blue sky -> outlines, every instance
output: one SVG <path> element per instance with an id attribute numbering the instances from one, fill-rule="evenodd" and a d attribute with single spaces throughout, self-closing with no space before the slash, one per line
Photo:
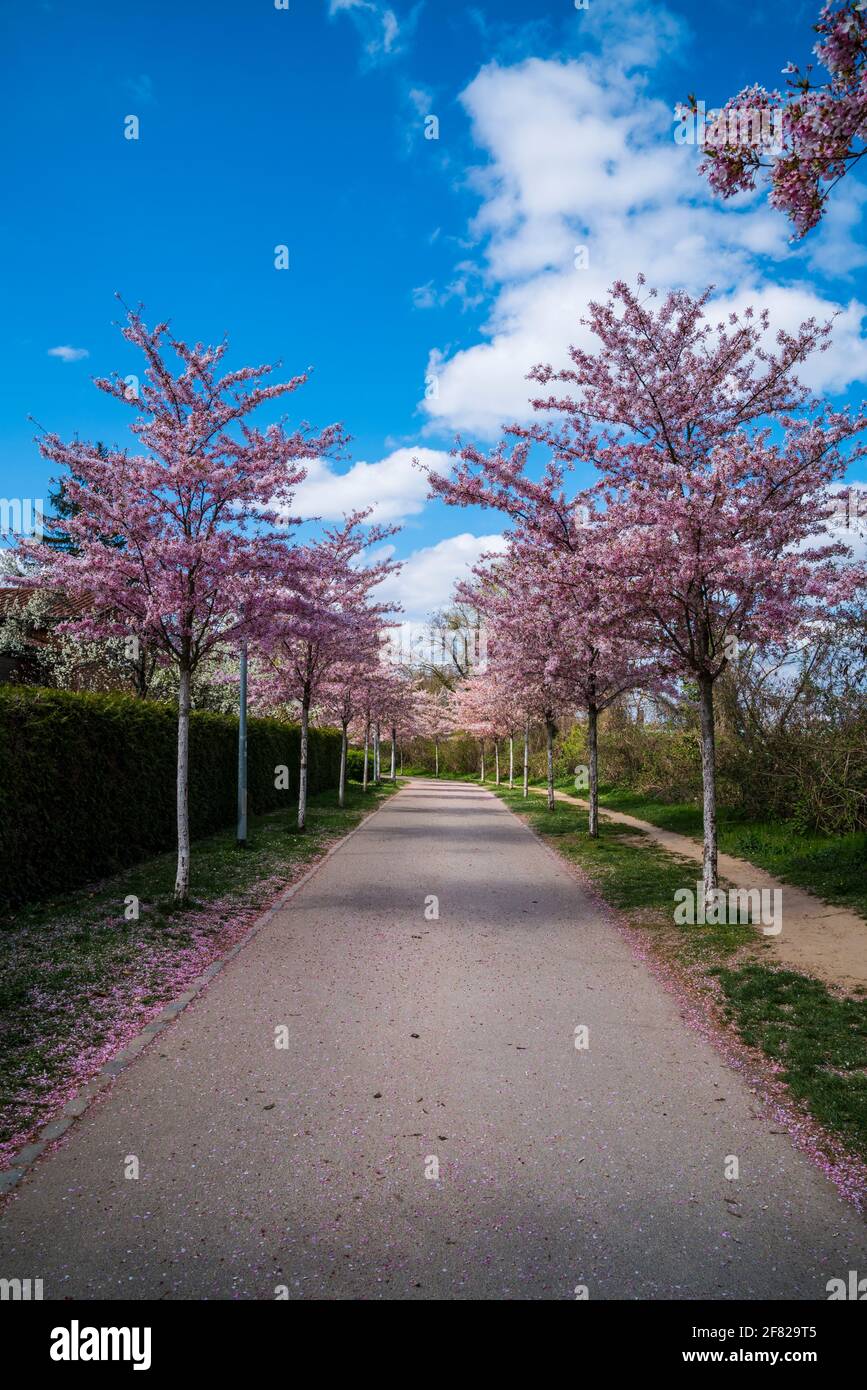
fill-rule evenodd
<path id="1" fill-rule="evenodd" d="M 340 418 L 353 437 L 352 459 L 335 470 L 317 464 L 299 500 L 305 513 L 337 517 L 346 506 L 378 501 L 382 517 L 405 523 L 396 548 L 409 564 L 393 590 L 414 617 L 445 600 L 452 580 L 499 529 L 493 516 L 426 503 L 411 456 L 440 459 L 456 433 L 492 441 L 502 420 L 528 417 L 525 371 L 537 359 L 562 360 L 584 306 L 618 276 L 698 289 L 713 281 L 726 303 L 767 303 L 781 324 L 840 309 L 834 349 L 824 357 L 815 384 L 847 398 L 866 374 L 863 183 L 846 179 L 820 232 L 792 249 L 786 222 L 759 197 L 721 205 L 694 173 L 695 151 L 674 145 L 671 108 L 690 91 L 714 105 L 755 79 L 776 86 L 784 61 L 808 58 L 817 3 L 773 3 L 745 9 L 742 0 L 658 5 L 592 0 L 583 12 L 570 0 L 417 0 L 289 0 L 285 10 L 268 0 L 153 0 L 135 5 L 5 0 L 0 21 L 5 77 L 1 92 L 7 198 L 0 219 L 4 332 L 0 341 L 0 493 L 43 498 L 48 480 L 27 415 L 62 434 L 124 442 L 126 413 L 92 386 L 92 375 L 137 371 L 136 355 L 118 337 L 116 290 L 188 339 L 230 338 L 232 362 L 282 360 L 289 374 L 313 365 L 314 377 L 295 403 L 318 426 Z M 274 269 L 276 245 L 289 246 L 290 270 Z M 576 244 L 589 247 L 589 270 L 574 269 Z M 139 117 L 139 140 L 124 139 L 126 116 Z M 425 117 L 439 121 L 439 139 L 425 139 Z M 435 375 L 439 394 L 426 400 L 426 382 Z"/>

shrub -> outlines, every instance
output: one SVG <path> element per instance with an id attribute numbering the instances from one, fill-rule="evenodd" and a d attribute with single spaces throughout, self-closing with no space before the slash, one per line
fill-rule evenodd
<path id="1" fill-rule="evenodd" d="M 173 706 L 118 694 L 102 695 L 9 686 L 0 688 L 0 904 L 9 905 L 39 898 L 110 873 L 176 844 L 175 782 L 177 721 Z M 233 823 L 236 813 L 237 755 L 237 717 L 196 711 L 191 717 L 189 794 L 191 835 L 202 836 Z M 248 720 L 248 805 L 252 814 L 291 805 L 298 790 L 299 728 L 275 719 Z M 309 789 L 311 794 L 338 784 L 340 738 L 333 730 L 310 730 Z M 274 785 L 276 766 L 287 765 L 289 788 L 278 790 Z"/>
<path id="2" fill-rule="evenodd" d="M 349 747 L 347 751 L 347 778 L 359 782 L 363 782 L 364 750 Z M 373 766 L 372 749 L 368 755 L 368 777 L 372 779 L 372 770 Z"/>

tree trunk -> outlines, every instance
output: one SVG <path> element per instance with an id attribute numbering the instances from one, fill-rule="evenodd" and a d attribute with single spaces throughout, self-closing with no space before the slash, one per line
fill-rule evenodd
<path id="1" fill-rule="evenodd" d="M 553 746 L 555 726 L 550 717 L 546 717 L 547 778 L 547 806 L 549 811 L 553 811 L 555 807 Z"/>
<path id="2" fill-rule="evenodd" d="M 177 802 L 177 830 L 178 846 L 176 878 L 174 892 L 174 902 L 181 907 L 188 902 L 190 883 L 190 842 L 189 819 L 189 726 L 191 675 L 189 669 L 182 666 L 179 675 L 179 687 L 176 796 Z"/>
<path id="3" fill-rule="evenodd" d="M 307 789 L 308 783 L 308 743 L 310 694 L 305 690 L 301 711 L 300 755 L 298 812 L 297 827 L 299 832 L 304 831 L 306 823 Z"/>
<path id="4" fill-rule="evenodd" d="M 377 721 L 374 726 L 373 737 L 373 766 L 374 782 L 378 785 L 381 780 L 381 735 L 379 722 Z"/>
<path id="5" fill-rule="evenodd" d="M 400 775 L 403 776 L 403 748 L 401 744 L 400 749 Z"/>
<path id="6" fill-rule="evenodd" d="M 494 750 L 495 754 L 495 785 L 499 786 L 500 782 L 499 755 L 499 741 L 495 738 L 495 746 Z"/>
<path id="7" fill-rule="evenodd" d="M 514 783 L 514 736 L 510 734 L 509 743 L 509 786 L 512 790 Z"/>
<path id="8" fill-rule="evenodd" d="M 391 727 L 391 752 L 390 775 L 390 779 L 393 783 L 396 782 L 396 729 L 393 724 Z"/>
<path id="9" fill-rule="evenodd" d="M 588 744 L 589 766 L 589 835 L 594 838 L 598 838 L 598 708 L 592 704 L 588 707 Z"/>
<path id="10" fill-rule="evenodd" d="M 247 722 L 248 700 L 248 658 L 247 641 L 242 641 L 240 652 L 239 675 L 238 772 L 237 805 L 237 825 L 236 838 L 238 846 L 242 848 L 247 845 L 248 821 L 248 739 Z"/>
<path id="11" fill-rule="evenodd" d="M 485 749 L 484 740 L 482 740 L 480 744 L 481 768 L 481 782 L 485 783 Z"/>
<path id="12" fill-rule="evenodd" d="M 525 720 L 524 741 L 523 766 L 523 795 L 526 799 L 528 795 L 528 779 L 529 757 L 529 737 L 530 721 L 528 715 Z"/>
<path id="13" fill-rule="evenodd" d="M 435 775 L 437 779 L 439 776 L 438 743 L 438 739 L 434 739 L 435 747 Z"/>
<path id="14" fill-rule="evenodd" d="M 363 771 L 363 792 L 367 792 L 368 786 L 369 743 L 370 739 L 370 721 L 368 717 L 365 724 L 364 758 Z"/>
<path id="15" fill-rule="evenodd" d="M 344 718 L 342 725 L 341 752 L 339 783 L 338 803 L 340 808 L 343 808 L 345 804 L 345 793 L 348 737 L 347 730 L 347 722 Z"/>
<path id="16" fill-rule="evenodd" d="M 710 677 L 702 676 L 699 680 L 699 690 L 701 725 L 701 742 L 703 794 L 704 851 L 703 858 L 703 885 L 706 907 L 710 905 L 710 895 L 718 887 L 717 870 L 717 829 L 715 775 L 715 748 L 713 682 Z"/>

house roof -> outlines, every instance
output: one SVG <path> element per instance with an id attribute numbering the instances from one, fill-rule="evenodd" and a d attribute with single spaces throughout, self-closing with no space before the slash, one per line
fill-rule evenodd
<path id="1" fill-rule="evenodd" d="M 93 605 L 92 595 L 84 594 L 72 597 L 59 591 L 48 591 L 50 595 L 49 616 L 56 621 L 63 621 L 75 618 L 88 611 Z M 0 616 L 24 608 L 36 589 L 17 585 L 0 587 Z"/>

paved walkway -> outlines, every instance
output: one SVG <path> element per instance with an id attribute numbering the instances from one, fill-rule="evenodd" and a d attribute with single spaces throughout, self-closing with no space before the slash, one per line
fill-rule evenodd
<path id="1" fill-rule="evenodd" d="M 779 880 L 766 871 L 740 858 L 720 853 L 718 857 L 719 875 L 735 887 L 781 890 L 782 930 L 778 936 L 760 938 L 767 950 L 787 967 L 808 973 L 850 992 L 867 989 L 867 922 L 854 912 L 828 903 L 806 890 Z M 629 815 L 599 806 L 600 816 L 642 832 L 671 853 L 690 859 L 701 865 L 704 850 L 698 841 Z M 586 809 L 589 803 L 584 799 L 555 789 L 555 798 Z M 546 788 L 532 787 L 531 792 L 546 796 Z"/>
<path id="2" fill-rule="evenodd" d="M 473 786 L 416 781 L 395 796 L 330 858 L 299 893 L 96 1103 L 14 1191 L 0 1223 L 0 1277 L 43 1278 L 45 1297 L 274 1298 L 283 1285 L 291 1298 L 572 1298 L 586 1284 L 590 1298 L 825 1297 L 827 1279 L 867 1268 L 866 1228 L 826 1180 L 764 1116 L 744 1083 L 682 1022 L 677 1006 L 599 913 L 576 881 L 491 793 Z M 723 1177 L 728 1154 L 739 1157 L 740 1180 Z M 589 1026 L 589 1049 L 575 1049 L 575 1028 Z M 424 915 L 430 894 L 439 897 L 439 920 Z M 140 1163 L 138 1180 L 123 1177 L 130 1155 Z M 286 1027 L 289 1048 L 275 1048 L 275 1029 Z"/>

